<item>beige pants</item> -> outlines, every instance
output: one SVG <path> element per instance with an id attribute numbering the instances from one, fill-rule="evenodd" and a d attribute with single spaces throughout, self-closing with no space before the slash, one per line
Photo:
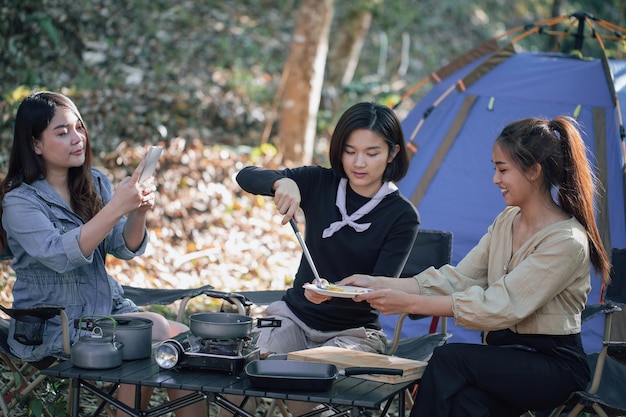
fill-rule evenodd
<path id="1" fill-rule="evenodd" d="M 254 330 L 260 332 L 257 344 L 261 349 L 261 353 L 283 353 L 323 346 L 332 346 L 374 353 L 383 353 L 387 343 L 387 337 L 383 331 L 363 328 L 365 327 L 352 328 L 340 331 L 321 331 L 310 328 L 295 316 L 284 301 L 277 301 L 268 306 L 265 313 L 266 317 L 273 317 L 281 320 L 281 326 L 274 328 L 260 328 Z"/>

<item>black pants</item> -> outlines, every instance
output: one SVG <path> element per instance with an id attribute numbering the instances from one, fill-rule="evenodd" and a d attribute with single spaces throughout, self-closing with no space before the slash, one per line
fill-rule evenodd
<path id="1" fill-rule="evenodd" d="M 573 391 L 584 388 L 591 377 L 586 363 L 575 357 L 563 357 L 512 347 L 470 344 L 452 343 L 436 349 L 420 382 L 414 407 L 409 417 L 517 417 L 529 410 L 545 410 L 552 409 L 562 404 Z"/>

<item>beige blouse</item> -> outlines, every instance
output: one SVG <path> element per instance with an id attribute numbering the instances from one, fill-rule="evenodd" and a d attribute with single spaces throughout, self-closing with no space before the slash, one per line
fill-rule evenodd
<path id="1" fill-rule="evenodd" d="M 512 253 L 512 223 L 520 209 L 516 207 L 507 207 L 495 220 L 478 244 L 454 267 L 447 264 L 438 270 L 432 267 L 416 276 L 422 295 L 452 295 L 455 324 L 471 329 L 491 331 L 508 328 L 517 333 L 561 335 L 579 333 L 581 329 L 581 316 L 590 288 L 590 262 L 588 236 L 583 226 L 574 218 L 555 223 L 543 229 L 526 242 L 517 252 Z"/>

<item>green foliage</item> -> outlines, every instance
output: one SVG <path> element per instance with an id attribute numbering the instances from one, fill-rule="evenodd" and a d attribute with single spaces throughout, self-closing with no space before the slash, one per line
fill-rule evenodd
<path id="1" fill-rule="evenodd" d="M 68 386 L 66 381 L 58 380 L 46 379 L 35 391 L 25 396 L 20 393 L 15 394 L 18 410 L 10 415 L 27 415 L 30 417 L 39 417 L 44 415 L 44 407 L 52 417 L 63 417 L 66 415 Z M 11 374 L 10 380 L 16 381 L 20 381 L 20 374 L 16 372 L 10 372 L 5 368 L 3 363 L 0 362 L 0 376 L 3 381 L 6 374 Z"/>
<path id="2" fill-rule="evenodd" d="M 44 391 L 46 395 L 45 406 L 53 417 L 62 417 L 66 415 L 67 405 L 67 393 L 69 388 L 66 381 L 48 378 L 44 383 L 46 387 Z M 33 398 L 29 403 L 29 407 L 31 412 L 31 416 L 42 416 L 42 408 L 44 405 L 41 400 Z"/>
<path id="3" fill-rule="evenodd" d="M 450 59 L 460 55 L 483 42 L 511 29 L 550 18 L 552 2 L 530 0 L 513 2 L 506 0 L 483 0 L 469 2 L 465 0 L 422 0 L 418 3 L 404 0 L 384 0 L 384 8 L 377 9 L 366 47 L 376 52 L 379 48 L 378 33 L 383 32 L 387 34 L 389 45 L 389 54 L 387 79 L 394 79 L 397 65 L 402 33 L 409 34 L 411 41 L 410 55 L 412 60 L 406 80 L 412 79 L 416 82 L 429 73 L 448 63 Z M 619 13 L 621 0 L 609 1 L 580 0 L 563 2 L 560 15 L 568 15 L 580 10 L 585 11 L 603 19 L 619 24 L 624 18 Z M 374 54 L 363 55 L 358 71 L 362 77 L 372 73 L 371 69 L 377 67 L 374 60 L 379 58 Z M 543 48 L 547 37 L 530 37 L 528 42 L 521 43 L 526 49 Z"/>
<path id="4" fill-rule="evenodd" d="M 265 74 L 261 72 L 259 66 L 248 67 L 239 61 L 234 63 L 231 74 L 226 84 L 227 88 L 249 99 L 249 100 L 257 103 L 269 105 L 273 98 L 273 92 L 263 80 Z"/>
<path id="5" fill-rule="evenodd" d="M 58 48 L 61 43 L 61 37 L 56 27 L 54 22 L 47 16 L 40 12 L 38 12 L 31 15 L 36 24 L 40 25 L 43 31 L 51 42 L 54 48 Z"/>
<path id="6" fill-rule="evenodd" d="M 157 127 L 164 126 L 170 137 L 202 138 L 205 142 L 253 146 L 257 145 L 278 86 L 289 50 L 298 1 L 268 0 L 244 0 L 233 2 L 198 0 L 183 2 L 160 0 L 77 2 L 70 0 L 7 0 L 0 8 L 0 63 L 4 71 L 0 84 L 0 155 L 6 155 L 12 136 L 16 92 L 42 86 L 52 90 L 69 90 L 85 116 L 96 153 L 101 154 L 126 142 L 143 144 L 164 139 Z M 552 1 L 464 0 L 361 0 L 335 3 L 335 29 L 356 8 L 372 10 L 373 18 L 352 84 L 340 93 L 344 103 L 366 100 L 386 102 L 389 96 L 399 95 L 428 74 L 477 45 L 509 29 L 550 17 Z M 563 2 L 561 15 L 583 10 L 618 24 L 623 20 L 620 11 L 620 1 L 578 0 Z M 331 130 L 337 116 L 322 108 L 317 130 L 324 136 Z M 403 40 L 409 38 L 407 73 L 399 74 Z M 541 48 L 548 37 L 533 37 L 534 44 L 523 43 L 524 48 Z M 609 50 L 610 57 L 626 53 L 624 45 Z"/>
<path id="7" fill-rule="evenodd" d="M 30 399 L 29 404 L 29 416 L 42 416 L 43 414 L 43 410 L 44 406 L 42 401 L 37 398 L 34 397 Z"/>
<path id="8" fill-rule="evenodd" d="M 31 86 L 42 84 L 45 72 L 55 67 L 71 72 L 81 71 L 83 67 L 80 57 L 83 45 L 78 33 L 80 26 L 80 20 L 81 9 L 74 7 L 75 13 L 65 13 L 60 9 L 51 8 L 46 2 L 29 0 L 25 1 L 15 0 L 9 0 L 9 6 L 0 8 L 0 18 L 4 23 L 0 29 L 0 44 L 7 53 L 3 58 L 1 62 L 3 66 L 3 93 L 7 86 L 23 84 Z M 34 56 L 38 59 L 40 65 L 32 65 Z"/>
<path id="9" fill-rule="evenodd" d="M 266 143 L 252 149 L 249 154 L 251 163 L 255 164 L 259 164 L 269 159 L 273 158 L 277 155 L 278 151 L 274 145 Z"/>

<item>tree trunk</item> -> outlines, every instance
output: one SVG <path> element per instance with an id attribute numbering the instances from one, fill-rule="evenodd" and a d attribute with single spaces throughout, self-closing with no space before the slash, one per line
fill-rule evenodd
<path id="1" fill-rule="evenodd" d="M 325 91 L 330 102 L 326 107 L 330 108 L 334 113 L 340 110 L 342 104 L 340 100 L 341 90 L 351 82 L 358 64 L 361 51 L 372 20 L 371 9 L 360 3 L 351 3 L 344 17 L 339 20 L 333 31 L 334 36 L 330 48 L 327 65 L 327 73 L 325 81 Z"/>
<path id="2" fill-rule="evenodd" d="M 553 0 L 553 3 L 551 9 L 551 13 L 552 17 L 557 17 L 561 16 L 562 10 L 562 0 Z"/>
<path id="3" fill-rule="evenodd" d="M 287 75 L 284 94 L 281 103 L 281 112 L 278 133 L 278 150 L 282 154 L 285 165 L 306 165 L 312 162 L 316 130 L 316 126 L 326 61 L 328 53 L 328 38 L 333 15 L 334 0 L 304 0 L 298 11 L 289 53 L 284 70 Z"/>
<path id="4" fill-rule="evenodd" d="M 334 86 L 343 87 L 347 85 L 352 81 L 359 59 L 362 48 L 372 20 L 372 15 L 371 11 L 360 6 L 352 6 L 352 8 L 335 28 L 333 42 L 330 46 L 330 50 L 328 60 L 326 82 Z"/>

